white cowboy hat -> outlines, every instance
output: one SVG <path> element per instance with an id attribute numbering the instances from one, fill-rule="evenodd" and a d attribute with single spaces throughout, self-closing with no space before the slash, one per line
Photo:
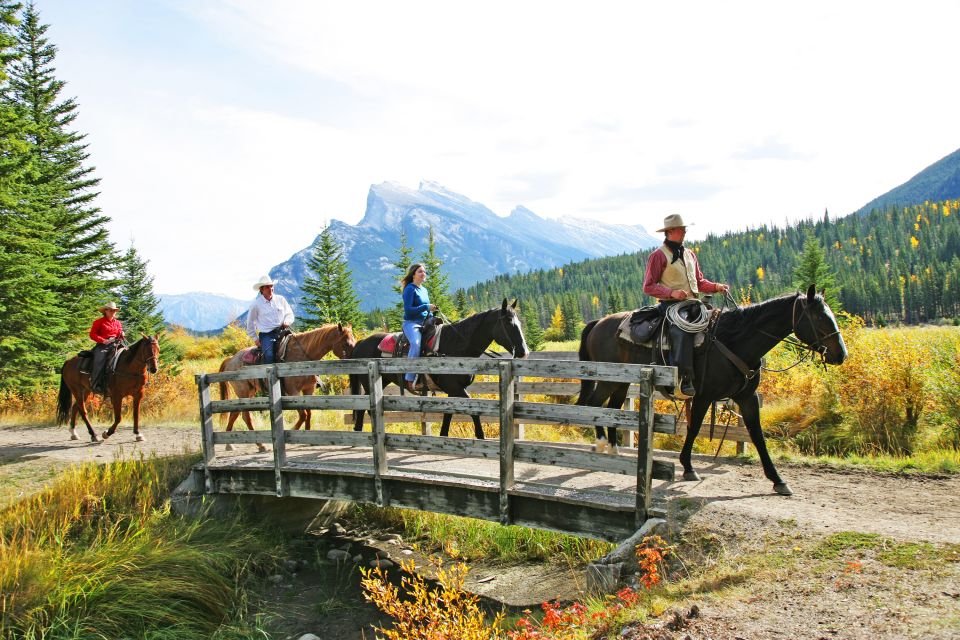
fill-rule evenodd
<path id="1" fill-rule="evenodd" d="M 691 226 L 694 224 L 686 224 L 683 220 L 682 216 L 678 214 L 672 214 L 664 217 L 663 228 L 657 230 L 656 232 L 663 232 L 670 229 Z"/>
<path id="2" fill-rule="evenodd" d="M 271 286 L 276 284 L 269 276 L 266 275 L 261 277 L 257 283 L 253 285 L 253 290 L 258 290 L 264 286 Z"/>
<path id="3" fill-rule="evenodd" d="M 111 301 L 99 308 L 99 311 L 104 312 L 102 311 L 109 310 L 119 310 L 119 308 L 115 302 Z"/>

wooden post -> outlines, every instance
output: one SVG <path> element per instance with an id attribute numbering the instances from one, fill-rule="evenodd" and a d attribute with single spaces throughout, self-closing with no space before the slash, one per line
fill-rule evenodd
<path id="1" fill-rule="evenodd" d="M 282 392 L 282 385 L 276 369 L 276 365 L 269 368 L 267 377 L 270 405 L 269 409 L 271 425 L 271 436 L 273 447 L 274 466 L 276 489 L 276 495 L 283 498 L 287 493 L 283 483 L 282 469 L 286 464 L 284 422 L 281 400 Z"/>
<path id="2" fill-rule="evenodd" d="M 652 452 L 654 413 L 653 388 L 653 370 L 645 369 L 641 375 L 640 386 L 640 405 L 637 441 L 638 458 L 637 463 L 637 478 L 635 525 L 638 530 L 647 519 L 651 503 L 652 481 Z"/>
<path id="3" fill-rule="evenodd" d="M 202 438 L 202 447 L 204 462 L 205 493 L 213 493 L 212 475 L 209 469 L 209 464 L 215 457 L 215 449 L 213 441 L 213 415 L 210 409 L 211 405 L 210 387 L 205 374 L 199 374 L 194 377 L 198 386 L 199 404 Z"/>
<path id="4" fill-rule="evenodd" d="M 421 420 L 420 422 L 421 434 L 427 436 L 431 435 L 431 423 L 426 420 L 426 414 L 421 412 Z M 432 397 L 436 395 L 434 391 L 429 391 L 427 395 Z"/>
<path id="5" fill-rule="evenodd" d="M 500 416 L 500 490 L 499 494 L 500 506 L 500 523 L 505 526 L 511 523 L 509 491 L 514 487 L 514 439 L 515 433 L 514 414 L 516 382 L 513 376 L 513 367 L 510 361 L 498 362 L 499 374 Z"/>
<path id="6" fill-rule="evenodd" d="M 373 358 L 368 364 L 369 391 L 371 426 L 373 441 L 374 480 L 375 486 L 376 504 L 381 507 L 386 506 L 386 498 L 384 494 L 382 476 L 388 469 L 385 444 L 385 425 L 383 409 L 383 384 L 378 362 Z"/>
<path id="7" fill-rule="evenodd" d="M 525 425 L 521 422 L 515 422 L 514 433 L 514 440 L 525 440 Z M 522 380 L 522 376 L 516 376 L 514 379 L 515 383 L 514 388 L 515 388 L 514 397 L 515 402 L 523 401 L 523 397 L 519 391 Z"/>

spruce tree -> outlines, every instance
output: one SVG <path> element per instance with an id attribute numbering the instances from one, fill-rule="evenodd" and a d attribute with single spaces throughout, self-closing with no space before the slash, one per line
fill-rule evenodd
<path id="1" fill-rule="evenodd" d="M 608 289 L 606 314 L 610 314 L 617 313 L 623 310 L 623 303 L 619 291 L 613 287 L 609 287 Z"/>
<path id="2" fill-rule="evenodd" d="M 431 303 L 436 305 L 442 313 L 450 313 L 454 307 L 449 294 L 449 279 L 442 269 L 443 262 L 436 254 L 435 240 L 432 226 L 430 225 L 426 250 L 421 255 L 421 260 L 428 275 L 424 285 L 429 294 Z"/>
<path id="3" fill-rule="evenodd" d="M 539 350 L 542 346 L 544 342 L 544 332 L 539 322 L 537 306 L 531 302 L 526 303 L 521 303 L 520 311 L 521 321 L 524 336 L 529 347 L 533 351 Z"/>
<path id="4" fill-rule="evenodd" d="M 302 286 L 303 295 L 301 305 L 304 315 L 301 323 L 309 329 L 329 323 L 351 324 L 360 327 L 364 320 L 354 288 L 351 271 L 343 254 L 343 249 L 326 226 L 313 244 L 311 256 L 307 263 L 308 273 Z"/>
<path id="5" fill-rule="evenodd" d="M 462 319 L 470 315 L 467 298 L 465 291 L 461 288 L 456 291 L 454 304 L 455 316 L 453 320 Z"/>
<path id="6" fill-rule="evenodd" d="M 572 340 L 577 338 L 582 322 L 582 315 L 575 294 L 568 293 L 563 296 L 561 303 L 563 315 L 562 332 L 563 340 Z"/>
<path id="7" fill-rule="evenodd" d="M 793 284 L 800 291 L 806 291 L 810 285 L 815 285 L 818 291 L 822 289 L 825 290 L 824 297 L 830 307 L 835 311 L 840 311 L 840 304 L 835 277 L 832 270 L 826 261 L 825 254 L 818 239 L 809 233 L 804 242 L 802 254 L 794 271 Z"/>
<path id="8" fill-rule="evenodd" d="M 10 76 L 2 91 L 2 102 L 12 106 L 27 126 L 24 139 L 30 146 L 32 169 L 29 174 L 30 198 L 36 215 L 45 218 L 52 235 L 49 242 L 55 247 L 54 259 L 58 270 L 53 290 L 63 312 L 67 334 L 85 331 L 91 312 L 111 286 L 108 275 L 116 259 L 106 227 L 109 220 L 93 203 L 99 181 L 93 174 L 94 167 L 84 165 L 88 158 L 84 135 L 70 129 L 77 116 L 77 104 L 74 98 L 60 98 L 66 82 L 56 79 L 54 65 L 57 49 L 45 36 L 48 26 L 41 23 L 35 5 L 30 1 L 24 9 L 21 22 L 15 34 L 17 59 L 10 67 Z"/>
<path id="9" fill-rule="evenodd" d="M 403 286 L 401 282 L 412 262 L 410 257 L 413 250 L 407 243 L 407 239 L 405 231 L 401 230 L 400 239 L 400 244 L 395 265 L 397 275 L 395 283 L 392 288 L 397 295 L 397 302 L 386 314 L 388 325 L 387 331 L 401 331 L 404 312 L 403 308 L 402 293 Z"/>

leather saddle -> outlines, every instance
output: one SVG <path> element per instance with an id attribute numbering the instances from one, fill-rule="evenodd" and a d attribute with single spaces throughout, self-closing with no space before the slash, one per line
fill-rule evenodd
<path id="1" fill-rule="evenodd" d="M 285 362 L 285 357 L 288 344 L 293 332 L 288 329 L 284 329 L 281 333 L 275 345 L 275 362 Z M 249 366 L 262 364 L 263 358 L 262 350 L 258 347 L 254 346 L 241 351 L 241 361 L 244 366 Z"/>
<path id="2" fill-rule="evenodd" d="M 425 322 L 422 329 L 421 348 L 421 355 L 439 355 L 439 349 L 442 324 L 442 320 L 435 317 Z M 382 357 L 406 357 L 409 351 L 410 342 L 402 331 L 387 334 L 378 345 L 378 349 L 381 351 Z"/>

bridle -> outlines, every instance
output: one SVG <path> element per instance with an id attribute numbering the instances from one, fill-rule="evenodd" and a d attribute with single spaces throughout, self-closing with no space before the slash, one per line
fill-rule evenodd
<path id="1" fill-rule="evenodd" d="M 815 354 L 820 356 L 822 364 L 826 365 L 827 346 L 823 342 L 840 333 L 838 329 L 829 333 L 821 334 L 810 312 L 810 305 L 801 292 L 794 301 L 791 315 L 792 325 L 791 334 L 795 334 L 805 318 L 815 340 L 808 344 L 798 339 L 794 339 L 789 335 L 778 340 L 804 351 L 796 363 L 782 369 L 770 369 L 762 367 L 767 372 L 783 372 L 793 368 L 803 362 L 808 358 L 812 359 Z M 778 337 L 759 329 L 759 332 L 772 338 L 776 339 Z M 798 304 L 801 310 L 798 317 L 797 310 Z"/>
<path id="2" fill-rule="evenodd" d="M 516 345 L 510 336 L 504 317 L 503 309 L 491 309 L 484 313 L 498 312 L 498 324 L 509 346 L 509 350 L 511 357 L 515 357 Z M 462 339 L 467 341 L 467 337 L 462 332 L 455 328 L 453 323 L 438 309 L 437 314 L 446 324 L 446 329 L 452 330 Z M 494 359 L 506 357 L 490 349 L 485 349 L 482 354 Z"/>

